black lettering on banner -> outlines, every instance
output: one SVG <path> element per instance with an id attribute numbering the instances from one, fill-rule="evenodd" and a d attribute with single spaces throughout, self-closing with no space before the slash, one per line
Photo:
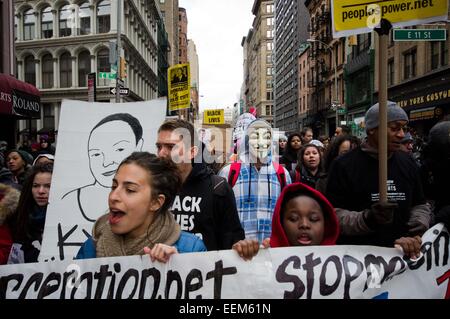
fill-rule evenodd
<path id="1" fill-rule="evenodd" d="M 303 268 L 306 272 L 307 282 L 307 299 L 311 299 L 312 297 L 313 288 L 314 282 L 314 267 L 321 264 L 321 259 L 319 258 L 314 259 L 313 256 L 313 252 L 305 257 L 305 263 L 303 264 Z"/>
<path id="2" fill-rule="evenodd" d="M 402 258 L 398 257 L 394 257 L 388 262 L 381 256 L 377 257 L 371 254 L 365 256 L 364 262 L 366 270 L 367 276 L 367 280 L 364 287 L 363 292 L 370 288 L 369 283 L 380 285 L 386 281 L 392 279 L 396 268 L 398 262 L 400 264 L 400 268 L 395 274 L 396 275 L 403 273 L 406 269 L 406 264 Z"/>
<path id="3" fill-rule="evenodd" d="M 86 281 L 86 285 L 85 290 L 81 289 L 82 292 L 86 292 L 86 295 L 84 299 L 92 299 L 92 292 L 93 276 L 92 272 L 86 272 L 81 275 L 78 283 L 73 286 L 70 299 L 75 299 L 75 295 L 78 290 L 82 285 L 82 282 Z M 76 298 L 78 299 L 82 299 L 83 298 Z"/>
<path id="4" fill-rule="evenodd" d="M 328 296 L 335 292 L 337 289 L 339 285 L 342 278 L 342 271 L 343 273 L 342 265 L 338 256 L 332 255 L 326 259 L 322 268 L 322 269 L 320 277 L 320 294 L 323 296 Z M 332 285 L 328 285 L 326 281 L 326 276 L 328 268 L 328 263 L 333 263 L 335 267 L 336 271 L 336 280 Z"/>
<path id="5" fill-rule="evenodd" d="M 153 278 L 153 291 L 151 296 L 150 299 L 156 299 L 160 284 L 161 279 L 161 275 L 158 269 L 157 269 L 153 267 L 153 268 L 143 270 L 141 276 L 141 280 L 139 296 L 140 299 L 143 299 L 145 294 L 147 280 L 148 276 Z"/>
<path id="6" fill-rule="evenodd" d="M 442 237 L 444 240 L 444 247 L 449 247 L 450 245 L 450 238 L 449 233 L 445 232 L 441 232 L 436 238 L 434 242 L 435 266 L 439 266 L 440 256 L 440 244 Z M 444 253 L 443 258 L 442 265 L 445 266 L 448 264 L 449 256 L 449 249 L 444 249 Z"/>
<path id="7" fill-rule="evenodd" d="M 175 299 L 181 299 L 182 293 L 182 281 L 180 276 L 178 272 L 176 271 L 169 270 L 167 273 L 167 277 L 165 293 L 165 298 L 168 299 L 170 298 L 170 289 L 172 285 L 172 281 L 177 283 L 176 291 L 176 295 Z"/>
<path id="8" fill-rule="evenodd" d="M 49 295 L 50 295 L 59 289 L 61 282 L 61 275 L 60 273 L 52 272 L 47 276 L 42 285 L 40 289 L 38 294 L 37 299 L 42 299 Z M 49 283 L 52 281 L 56 281 L 56 284 L 50 285 Z"/>
<path id="9" fill-rule="evenodd" d="M 107 277 L 111 277 L 112 275 L 112 271 L 109 271 L 109 265 L 101 265 L 99 271 L 94 273 L 94 278 L 97 282 L 96 289 L 94 297 L 96 299 L 101 299 L 104 289 Z"/>
<path id="10" fill-rule="evenodd" d="M 348 255 L 344 255 L 343 258 L 343 263 L 345 275 L 344 295 L 343 298 L 346 299 L 350 299 L 350 290 L 351 282 L 357 279 L 361 274 L 363 270 L 363 265 L 360 261 L 353 257 Z M 352 264 L 356 266 L 356 271 L 352 274 L 350 273 L 350 269 L 349 265 Z"/>
<path id="11" fill-rule="evenodd" d="M 133 277 L 134 279 L 134 285 L 132 290 L 130 294 L 127 299 L 132 299 L 134 296 L 137 290 L 139 281 L 139 272 L 135 269 L 128 269 L 123 275 L 119 283 L 119 284 L 116 295 L 116 299 L 123 299 L 122 297 L 123 291 L 129 279 L 129 278 Z"/>
<path id="12" fill-rule="evenodd" d="M 115 263 L 114 265 L 114 269 L 115 273 L 112 276 L 110 286 L 108 292 L 107 299 L 113 299 L 114 297 L 115 283 L 116 277 L 116 273 L 120 273 L 121 271 L 121 266 L 119 263 Z"/>
<path id="13" fill-rule="evenodd" d="M 301 269 L 301 259 L 297 256 L 291 256 L 282 262 L 277 269 L 276 274 L 276 280 L 281 283 L 291 283 L 294 285 L 294 289 L 291 291 L 285 291 L 283 298 L 286 299 L 297 299 L 301 298 L 305 291 L 305 286 L 298 276 L 292 275 L 287 275 L 286 270 L 287 266 L 291 263 L 293 263 L 293 269 Z"/>
<path id="14" fill-rule="evenodd" d="M 21 286 L 22 282 L 23 282 L 24 276 L 23 274 L 11 274 L 11 275 L 0 277 L 0 300 L 2 300 L 6 299 L 6 295 L 8 290 L 9 282 L 11 281 L 15 281 L 18 283 L 12 288 L 12 292 L 17 291 L 18 291 Z"/>
<path id="15" fill-rule="evenodd" d="M 67 240 L 73 233 L 78 227 L 78 225 L 76 225 L 70 229 L 67 233 L 63 235 L 62 230 L 61 223 L 58 223 L 58 238 L 57 245 L 59 249 L 59 256 L 60 260 L 64 260 L 65 257 L 64 252 L 64 247 L 69 246 L 76 246 L 81 247 L 83 243 L 79 242 L 66 242 Z M 83 233 L 89 238 L 89 237 L 83 229 Z"/>
<path id="16" fill-rule="evenodd" d="M 207 273 L 206 277 L 206 281 L 212 278 L 214 278 L 214 299 L 221 299 L 222 279 L 223 275 L 232 275 L 237 273 L 237 268 L 235 267 L 228 267 L 224 268 L 223 265 L 223 260 L 218 260 L 220 261 L 216 261 L 214 270 Z"/>
<path id="17" fill-rule="evenodd" d="M 68 279 L 73 276 L 72 281 L 73 281 L 72 286 L 73 286 L 76 284 L 77 276 L 76 277 L 77 272 L 73 269 L 72 271 L 68 272 L 64 272 L 63 275 L 62 283 L 61 287 L 62 287 L 60 298 L 62 300 L 66 299 L 65 292 L 66 294 L 66 290 Z"/>
<path id="18" fill-rule="evenodd" d="M 36 292 L 38 291 L 43 279 L 43 273 L 39 272 L 37 272 L 30 277 L 26 283 L 19 296 L 18 299 L 26 299 L 27 294 L 30 287 L 34 282 L 34 289 Z"/>
<path id="19" fill-rule="evenodd" d="M 201 271 L 197 269 L 192 269 L 186 278 L 185 287 L 185 299 L 191 299 L 189 295 L 189 293 L 200 289 L 203 285 L 203 280 Z M 196 298 L 194 299 L 202 299 L 202 295 L 198 295 L 194 297 Z M 192 281 L 196 279 L 197 283 L 193 284 Z"/>

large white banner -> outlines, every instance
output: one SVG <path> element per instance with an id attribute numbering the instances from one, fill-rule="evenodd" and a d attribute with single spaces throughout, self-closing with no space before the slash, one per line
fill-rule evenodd
<path id="1" fill-rule="evenodd" d="M 422 255 L 418 260 L 410 260 L 395 248 L 382 248 L 370 246 L 320 246 L 264 249 L 250 262 L 240 258 L 234 250 L 173 255 L 167 264 L 152 263 L 148 256 L 137 256 L 95 259 L 76 261 L 62 261 L 43 263 L 0 266 L 0 299 L 17 298 L 91 299 L 96 298 L 124 299 L 129 298 L 189 298 L 245 299 L 290 298 L 300 299 L 319 298 L 373 298 L 382 299 L 405 298 L 450 298 L 449 233 L 437 225 L 423 236 Z"/>
<path id="2" fill-rule="evenodd" d="M 90 103 L 79 101 L 64 100 L 62 103 L 54 170 L 41 252 L 39 261 L 60 260 L 71 260 L 75 256 L 81 245 L 91 233 L 93 224 L 96 219 L 107 212 L 108 206 L 107 199 L 115 172 L 120 162 L 134 151 L 148 151 L 154 153 L 156 149 L 155 145 L 158 129 L 165 119 L 166 109 L 166 99 L 159 99 L 150 101 L 127 103 Z"/>

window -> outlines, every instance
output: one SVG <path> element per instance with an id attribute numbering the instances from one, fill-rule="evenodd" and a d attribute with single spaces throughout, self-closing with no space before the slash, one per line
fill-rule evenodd
<path id="1" fill-rule="evenodd" d="M 45 88 L 52 88 L 54 83 L 53 72 L 53 58 L 51 54 L 47 54 L 42 57 L 42 87 Z"/>
<path id="2" fill-rule="evenodd" d="M 31 40 L 35 38 L 35 24 L 36 20 L 33 9 L 29 9 L 24 13 L 23 22 L 23 40 Z"/>
<path id="3" fill-rule="evenodd" d="M 273 87 L 272 83 L 272 79 L 267 79 L 266 82 L 266 87 L 267 89 L 271 89 Z"/>
<path id="4" fill-rule="evenodd" d="M 272 62 L 272 54 L 267 54 L 266 59 L 266 63 L 271 64 Z"/>
<path id="5" fill-rule="evenodd" d="M 60 87 L 71 87 L 72 85 L 72 71 L 71 58 L 70 53 L 66 52 L 60 56 Z"/>
<path id="6" fill-rule="evenodd" d="M 104 49 L 100 51 L 99 51 L 97 55 L 97 73 L 100 72 L 110 72 L 109 54 L 109 50 L 108 49 Z M 109 85 L 109 80 L 105 79 L 99 79 L 98 82 L 99 82 L 99 86 L 104 86 Z"/>
<path id="7" fill-rule="evenodd" d="M 55 115 L 54 111 L 54 107 L 50 104 L 43 104 L 43 108 L 42 106 L 44 118 L 43 124 L 45 128 L 54 129 L 55 127 L 54 115 Z"/>
<path id="8" fill-rule="evenodd" d="M 71 34 L 71 26 L 70 28 L 71 22 L 71 10 L 69 5 L 65 5 L 60 8 L 59 15 L 59 36 L 62 37 L 70 36 Z"/>
<path id="9" fill-rule="evenodd" d="M 272 26 L 273 24 L 273 18 L 268 18 L 266 19 L 267 25 L 268 26 Z"/>
<path id="10" fill-rule="evenodd" d="M 439 67 L 439 42 L 430 42 L 430 47 L 431 55 L 430 53 L 431 59 L 431 70 L 433 70 Z"/>
<path id="11" fill-rule="evenodd" d="M 273 100 L 273 92 L 271 91 L 267 91 L 266 94 L 266 100 Z"/>
<path id="12" fill-rule="evenodd" d="M 267 30 L 266 33 L 266 37 L 268 38 L 272 38 L 273 36 L 273 30 Z"/>
<path id="13" fill-rule="evenodd" d="M 269 76 L 273 74 L 273 68 L 271 67 L 267 67 L 267 73 L 265 73 Z"/>
<path id="14" fill-rule="evenodd" d="M 41 17 L 41 38 L 51 38 L 53 35 L 53 16 L 52 11 L 50 6 L 49 6 L 42 10 Z"/>
<path id="15" fill-rule="evenodd" d="M 274 6 L 273 4 L 269 4 L 267 5 L 266 6 L 266 12 L 269 13 L 273 13 Z"/>
<path id="16" fill-rule="evenodd" d="M 110 31 L 110 17 L 111 7 L 110 2 L 109 0 L 105 0 L 100 2 L 99 1 L 97 8 L 97 32 L 100 33 L 106 33 Z"/>
<path id="17" fill-rule="evenodd" d="M 273 105 L 266 105 L 266 115 L 272 115 L 272 111 Z"/>
<path id="18" fill-rule="evenodd" d="M 30 55 L 31 56 L 27 56 L 24 61 L 25 67 L 25 82 L 29 83 L 33 85 L 36 85 L 36 81 L 35 64 L 34 57 Z"/>
<path id="19" fill-rule="evenodd" d="M 266 43 L 267 49 L 268 51 L 272 51 L 273 47 L 273 43 L 272 42 L 268 42 Z"/>
<path id="20" fill-rule="evenodd" d="M 408 52 L 404 54 L 404 79 L 408 79 L 416 76 L 416 65 L 417 61 L 416 58 L 417 54 L 415 49 L 413 50 Z"/>
<path id="21" fill-rule="evenodd" d="M 446 66 L 448 63 L 448 48 L 447 43 L 446 41 L 442 41 L 441 43 L 440 41 L 440 47 L 441 51 L 440 55 L 441 59 L 441 64 L 442 66 Z"/>
<path id="22" fill-rule="evenodd" d="M 78 86 L 81 87 L 87 87 L 87 76 L 90 72 L 90 54 L 88 51 L 84 51 L 79 54 L 78 59 L 78 77 L 79 81 Z"/>
<path id="23" fill-rule="evenodd" d="M 79 12 L 80 21 L 79 34 L 81 35 L 85 35 L 90 34 L 91 29 L 90 24 L 90 15 L 89 2 L 84 2 L 84 3 L 80 5 Z"/>
<path id="24" fill-rule="evenodd" d="M 388 79 L 387 78 L 388 83 L 388 86 L 390 86 L 394 84 L 394 59 L 390 59 L 388 62 L 388 75 L 387 73 Z"/>

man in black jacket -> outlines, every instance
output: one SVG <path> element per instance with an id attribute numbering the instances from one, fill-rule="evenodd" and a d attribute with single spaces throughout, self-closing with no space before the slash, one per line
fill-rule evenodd
<path id="1" fill-rule="evenodd" d="M 365 120 L 367 139 L 361 146 L 338 158 L 332 164 L 329 174 L 326 195 L 336 209 L 341 224 L 341 235 L 339 243 L 344 244 L 374 245 L 392 247 L 397 238 L 421 235 L 429 228 L 431 217 L 430 207 L 426 202 L 417 165 L 409 155 L 400 151 L 401 142 L 405 135 L 404 128 L 408 121 L 406 112 L 393 102 L 389 102 L 387 110 L 388 130 L 388 203 L 379 203 L 378 178 L 378 103 L 371 107 L 366 113 Z"/>
<path id="2" fill-rule="evenodd" d="M 177 165 L 180 171 L 183 183 L 181 191 L 176 197 L 172 207 L 172 211 L 182 230 L 193 233 L 202 238 L 208 250 L 216 250 L 231 249 L 233 244 L 245 237 L 238 215 L 233 191 L 225 179 L 215 175 L 202 161 L 198 160 L 200 145 L 195 133 L 193 125 L 185 120 L 168 120 L 159 127 L 156 145 L 158 156 L 172 159 Z"/>

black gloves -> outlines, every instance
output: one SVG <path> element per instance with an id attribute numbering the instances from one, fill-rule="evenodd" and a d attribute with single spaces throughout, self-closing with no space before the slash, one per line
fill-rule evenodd
<path id="1" fill-rule="evenodd" d="M 398 203 L 389 202 L 385 203 L 377 202 L 371 206 L 371 208 L 364 211 L 364 219 L 368 227 L 372 229 L 378 228 L 380 226 L 388 225 L 393 223 L 394 212 L 398 207 Z"/>

